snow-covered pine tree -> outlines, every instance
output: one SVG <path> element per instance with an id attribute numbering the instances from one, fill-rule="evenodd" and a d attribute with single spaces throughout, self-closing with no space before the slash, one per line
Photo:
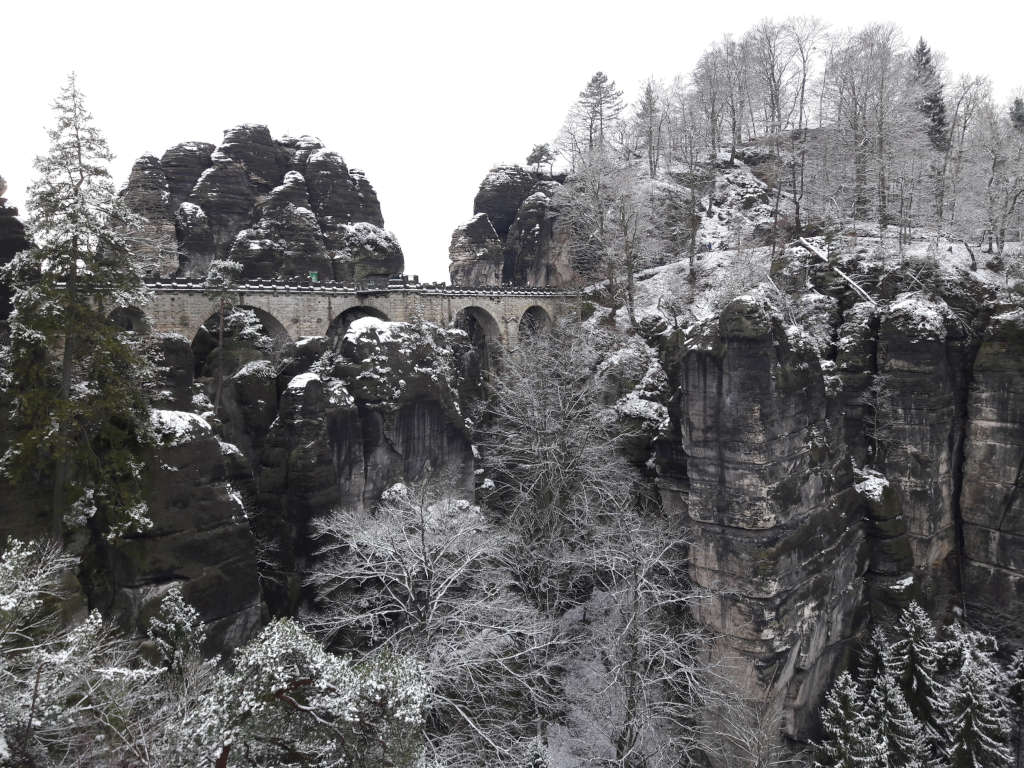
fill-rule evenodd
<path id="1" fill-rule="evenodd" d="M 27 203 L 33 248 L 17 255 L 4 269 L 4 277 L 13 290 L 11 319 L 12 440 L 2 466 L 15 483 L 30 486 L 49 485 L 52 489 L 50 535 L 58 540 L 62 537 L 64 517 L 76 503 L 80 518 L 96 515 L 115 529 L 144 527 L 147 522 L 141 492 L 139 455 L 148 440 L 148 404 L 143 390 L 147 365 L 109 317 L 114 310 L 142 306 L 147 298 L 141 272 L 132 258 L 130 236 L 135 219 L 119 201 L 106 165 L 113 156 L 86 107 L 73 74 L 53 104 L 57 124 L 49 131 L 50 151 L 34 161 L 39 177 L 30 188 Z"/>
<path id="2" fill-rule="evenodd" d="M 859 655 L 856 675 L 864 693 L 868 695 L 875 684 L 882 676 L 893 672 L 890 642 L 884 630 L 877 626 L 873 630 L 871 636 L 864 644 Z"/>
<path id="3" fill-rule="evenodd" d="M 943 84 L 933 58 L 931 49 L 921 37 L 911 56 L 913 84 L 919 89 L 919 100 L 918 109 L 926 119 L 926 131 L 933 148 L 943 152 L 947 146 L 948 122 L 943 91 Z"/>
<path id="4" fill-rule="evenodd" d="M 1012 658 L 1007 670 L 1007 677 L 1008 681 L 1007 696 L 1011 705 L 1011 717 L 1015 730 L 1015 742 L 1016 749 L 1014 765 L 1019 768 L 1024 764 L 1024 650 L 1018 650 Z"/>
<path id="5" fill-rule="evenodd" d="M 206 633 L 197 610 L 184 599 L 179 585 L 174 585 L 162 599 L 157 615 L 150 619 L 148 634 L 149 640 L 155 644 L 162 666 L 180 676 L 190 661 L 201 658 L 201 649 L 206 640 Z"/>
<path id="6" fill-rule="evenodd" d="M 901 614 L 896 624 L 896 638 L 891 650 L 892 669 L 897 682 L 901 685 L 912 713 L 923 725 L 937 727 L 935 708 L 942 698 L 942 686 L 937 680 L 937 637 L 934 625 L 924 609 L 916 602 L 912 602 Z"/>
<path id="7" fill-rule="evenodd" d="M 994 658 L 998 650 L 998 645 L 994 637 L 974 630 L 967 629 L 958 623 L 947 627 L 945 631 L 947 638 L 937 643 L 937 666 L 939 675 L 948 681 L 956 681 L 964 664 L 972 661 L 995 678 L 1002 672 Z"/>
<path id="8" fill-rule="evenodd" d="M 881 768 L 884 764 L 884 756 L 879 743 L 872 738 L 864 710 L 864 702 L 856 683 L 848 672 L 843 672 L 828 693 L 821 713 L 822 727 L 825 737 L 821 743 L 816 745 L 814 768 Z"/>
<path id="9" fill-rule="evenodd" d="M 868 726 L 872 739 L 885 755 L 884 768 L 921 768 L 926 747 L 922 727 L 910 711 L 899 685 L 889 673 L 883 673 L 875 682 L 868 697 L 866 709 Z"/>
<path id="10" fill-rule="evenodd" d="M 949 687 L 948 697 L 944 705 L 945 713 L 942 724 L 948 738 L 947 763 L 951 768 L 1005 768 L 1011 765 L 1011 755 L 1008 745 L 1011 735 L 1011 724 L 1006 715 L 1006 706 L 999 692 L 999 682 L 990 670 L 968 658 L 962 666 L 955 683 Z"/>

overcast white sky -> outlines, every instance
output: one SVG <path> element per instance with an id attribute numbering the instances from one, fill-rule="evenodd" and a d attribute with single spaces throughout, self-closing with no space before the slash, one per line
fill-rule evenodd
<path id="1" fill-rule="evenodd" d="M 135 157 L 190 139 L 218 143 L 224 128 L 243 122 L 267 123 L 273 135 L 309 133 L 318 136 L 352 166 L 363 169 L 380 196 L 386 226 L 396 234 L 405 251 L 407 271 L 428 279 L 447 279 L 447 249 L 452 228 L 470 217 L 475 190 L 490 165 L 522 161 L 532 144 L 553 139 L 570 104 L 595 70 L 605 70 L 631 97 L 647 75 L 668 79 L 691 68 L 699 53 L 724 32 L 740 33 L 764 15 L 815 14 L 839 29 L 875 20 L 897 22 L 912 41 L 923 35 L 935 49 L 946 53 L 950 70 L 989 75 L 1001 99 L 1024 82 L 1020 43 L 1024 35 L 1024 3 L 1015 0 L 951 3 L 860 0 L 840 4 L 799 0 L 770 2 L 677 0 L 668 3 L 637 0 L 574 2 L 511 0 L 504 2 L 321 2 L 128 1 L 6 2 L 0 16 L 0 172 L 8 181 L 10 202 L 22 207 L 33 156 L 45 151 L 50 102 L 69 71 L 76 70 L 94 116 L 118 156 L 112 172 L 122 184 Z"/>

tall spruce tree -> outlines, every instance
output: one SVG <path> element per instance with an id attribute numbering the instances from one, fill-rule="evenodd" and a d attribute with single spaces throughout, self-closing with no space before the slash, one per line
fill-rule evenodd
<path id="1" fill-rule="evenodd" d="M 931 49 L 922 37 L 912 54 L 912 74 L 914 83 L 920 92 L 919 110 L 926 119 L 927 125 L 926 129 L 929 140 L 934 148 L 939 151 L 945 151 L 947 139 L 948 126 L 942 81 L 934 62 Z"/>
<path id="2" fill-rule="evenodd" d="M 902 691 L 892 676 L 887 673 L 876 679 L 867 700 L 867 722 L 871 737 L 880 748 L 885 756 L 884 768 L 921 768 L 925 752 L 925 742 L 921 725 L 910 711 Z"/>
<path id="3" fill-rule="evenodd" d="M 893 663 L 889 639 L 882 628 L 876 626 L 872 632 L 871 637 L 864 643 L 858 660 L 857 677 L 867 695 L 876 682 L 885 675 L 891 675 L 893 671 Z"/>
<path id="4" fill-rule="evenodd" d="M 923 725 L 937 727 L 936 707 L 942 696 L 942 687 L 937 681 L 937 640 L 935 627 L 928 615 L 918 603 L 912 602 L 901 614 L 896 625 L 896 637 L 891 654 L 893 673 L 904 692 L 911 711 Z"/>
<path id="5" fill-rule="evenodd" d="M 1006 714 L 1005 703 L 998 692 L 999 682 L 990 670 L 968 658 L 962 666 L 955 682 L 949 689 L 943 725 L 948 741 L 946 764 L 953 768 L 1006 768 L 1012 763 L 1008 745 L 1011 735 L 1011 726 Z"/>
<path id="6" fill-rule="evenodd" d="M 141 452 L 148 439 L 148 406 L 142 384 L 147 369 L 135 346 L 109 318 L 112 311 L 142 306 L 146 299 L 142 277 L 130 254 L 134 218 L 120 203 L 106 166 L 113 156 L 85 106 L 83 96 L 72 74 L 53 104 L 57 123 L 49 132 L 50 150 L 34 162 L 39 176 L 29 190 L 27 204 L 33 248 L 18 255 L 3 271 L 12 291 L 10 366 L 12 441 L 3 458 L 3 469 L 16 485 L 51 485 L 50 535 L 60 540 L 65 516 L 71 513 L 119 528 L 147 524 L 141 497 Z"/>
<path id="7" fill-rule="evenodd" d="M 873 739 L 865 714 L 863 697 L 849 672 L 843 672 L 827 695 L 821 714 L 823 732 L 825 737 L 815 750 L 815 768 L 883 768 L 885 757 L 881 750 L 881 744 Z"/>

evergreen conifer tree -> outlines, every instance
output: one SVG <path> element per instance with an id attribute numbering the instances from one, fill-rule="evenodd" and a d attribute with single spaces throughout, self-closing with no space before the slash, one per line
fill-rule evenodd
<path id="1" fill-rule="evenodd" d="M 943 152 L 946 148 L 948 124 L 943 93 L 943 85 L 933 59 L 931 50 L 922 37 L 912 54 L 913 77 L 914 83 L 921 90 L 920 102 L 918 108 L 927 120 L 927 135 L 933 147 Z"/>
<path id="2" fill-rule="evenodd" d="M 872 632 L 870 639 L 864 643 L 858 662 L 857 678 L 866 694 L 869 694 L 876 682 L 884 675 L 891 675 L 893 670 L 893 663 L 889 640 L 882 628 L 876 626 Z"/>
<path id="3" fill-rule="evenodd" d="M 827 695 L 821 715 L 822 727 L 825 737 L 816 747 L 814 768 L 881 768 L 884 764 L 884 757 L 878 743 L 873 740 L 864 711 L 864 702 L 855 682 L 848 672 L 843 672 Z"/>
<path id="4" fill-rule="evenodd" d="M 941 686 L 937 681 L 937 639 L 934 624 L 918 603 L 912 602 L 901 614 L 896 625 L 897 638 L 893 644 L 891 653 L 893 673 L 904 692 L 911 711 L 922 724 L 934 726 L 938 723 L 934 710 L 936 705 L 941 699 Z"/>
<path id="5" fill-rule="evenodd" d="M 1024 754 L 1024 650 L 1018 650 L 1011 659 L 1007 672 L 1008 684 L 1007 695 L 1010 702 L 1012 712 L 1011 716 L 1016 732 L 1015 744 L 1016 750 L 1014 765 L 1020 768 Z"/>
<path id="6" fill-rule="evenodd" d="M 10 351 L 12 443 L 3 458 L 3 469 L 15 484 L 51 486 L 50 535 L 61 539 L 65 514 L 82 519 L 95 517 L 116 530 L 145 527 L 148 523 L 142 498 L 140 453 L 148 441 L 148 406 L 143 388 L 147 367 L 134 345 L 109 318 L 114 310 L 141 307 L 147 299 L 141 273 L 132 257 L 129 238 L 135 219 L 120 203 L 106 165 L 113 157 L 103 136 L 94 124 L 72 74 L 54 102 L 56 125 L 49 132 L 50 150 L 34 162 L 40 176 L 30 188 L 27 202 L 30 230 L 35 247 L 16 256 L 4 269 L 4 277 L 13 290 Z"/>
<path id="7" fill-rule="evenodd" d="M 551 173 L 551 166 L 554 160 L 554 155 L 550 147 L 547 143 L 534 145 L 526 160 L 527 164 L 534 166 L 535 172 L 539 173 L 541 166 L 547 164 Z"/>
<path id="8" fill-rule="evenodd" d="M 921 768 L 925 751 L 925 742 L 921 725 L 914 717 L 898 684 L 890 674 L 884 673 L 876 680 L 867 700 L 867 723 L 872 738 L 885 756 L 884 768 Z"/>
<path id="9" fill-rule="evenodd" d="M 968 658 L 962 666 L 955 682 L 950 688 L 945 707 L 943 726 L 948 738 L 948 765 L 952 768 L 1003 768 L 1012 764 L 1008 746 L 1011 730 L 1004 703 L 998 691 L 998 682 L 989 670 Z"/>
<path id="10" fill-rule="evenodd" d="M 618 117 L 623 108 L 622 91 L 617 88 L 615 82 L 609 79 L 606 74 L 600 71 L 594 74 L 584 90 L 580 92 L 579 103 L 585 122 L 588 140 L 587 149 L 591 151 L 605 146 L 605 132 Z"/>
<path id="11" fill-rule="evenodd" d="M 1024 98 L 1016 97 L 1010 109 L 1010 120 L 1013 127 L 1018 131 L 1024 132 Z"/>

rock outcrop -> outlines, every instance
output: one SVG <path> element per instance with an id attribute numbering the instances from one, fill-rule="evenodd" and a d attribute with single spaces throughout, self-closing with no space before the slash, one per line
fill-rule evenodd
<path id="1" fill-rule="evenodd" d="M 310 136 L 274 140 L 265 125 L 242 125 L 226 130 L 220 146 L 196 142 L 182 143 L 166 151 L 160 159 L 147 155 L 138 160 L 122 193 L 127 204 L 145 219 L 146 257 L 148 271 L 161 275 L 202 276 L 213 259 L 231 258 L 243 263 L 243 278 L 299 277 L 320 280 L 359 280 L 400 274 L 405 266 L 401 249 L 392 234 L 385 232 L 379 203 L 372 187 L 360 170 L 350 169 L 339 154 L 326 150 L 320 141 Z"/>
<path id="2" fill-rule="evenodd" d="M 1024 647 L 1024 308 L 996 315 L 984 334 L 973 366 L 967 411 L 965 452 L 962 490 L 959 501 L 962 523 L 962 588 L 968 616 L 988 631 L 1018 647 Z"/>
<path id="3" fill-rule="evenodd" d="M 449 249 L 451 281 L 453 285 L 474 286 L 495 286 L 501 284 L 504 259 L 501 241 L 498 237 L 487 214 L 478 212 L 471 220 L 460 226 L 453 232 Z"/>
<path id="4" fill-rule="evenodd" d="M 249 471 L 235 447 L 219 441 L 207 422 L 192 412 L 155 409 L 152 416 L 158 443 L 145 463 L 149 469 L 148 517 L 154 523 L 144 534 L 117 539 L 106 550 L 109 595 L 94 591 L 92 602 L 110 608 L 124 625 L 144 632 L 168 588 L 179 584 L 185 599 L 195 607 L 206 624 L 211 651 L 230 649 L 248 640 L 261 625 L 262 601 L 256 558 L 256 544 L 247 519 L 246 507 L 241 491 Z"/>
<path id="5" fill-rule="evenodd" d="M 484 178 L 474 199 L 473 214 L 486 213 L 499 238 L 504 240 L 524 201 L 533 191 L 538 179 L 529 171 L 517 165 L 503 165 L 492 168 Z"/>
<path id="6" fill-rule="evenodd" d="M 155 156 L 147 154 L 139 158 L 133 165 L 128 182 L 122 191 L 122 201 L 144 219 L 139 232 L 133 233 L 133 240 L 137 243 L 136 256 L 140 259 L 144 272 L 156 274 L 172 274 L 179 268 L 176 244 L 176 228 L 171 206 L 168 182 L 159 161 Z"/>
<path id="7" fill-rule="evenodd" d="M 572 283 L 574 276 L 568 252 L 568 234 L 554 207 L 554 199 L 561 183 L 553 178 L 512 164 L 491 169 L 481 184 L 474 202 L 474 218 L 454 230 L 449 250 L 451 279 L 453 284 L 478 286 L 504 284 L 545 287 L 563 287 Z"/>
<path id="8" fill-rule="evenodd" d="M 664 508 L 681 519 L 690 535 L 693 577 L 713 594 L 701 616 L 720 637 L 720 652 L 740 665 L 735 674 L 748 691 L 778 706 L 785 732 L 795 739 L 816 738 L 816 713 L 825 691 L 870 620 L 885 623 L 915 599 L 942 624 L 956 618 L 995 634 L 1008 651 L 1024 645 L 1024 555 L 1024 472 L 1024 313 L 1016 299 L 997 296 L 991 280 L 915 254 L 898 270 L 863 246 L 839 251 L 826 264 L 800 247 L 779 252 L 771 266 L 771 281 L 710 309 L 691 298 L 687 320 L 666 316 L 662 297 L 706 290 L 703 301 L 717 302 L 715 281 L 744 263 L 741 254 L 723 253 L 724 264 L 692 289 L 684 284 L 686 268 L 669 265 L 638 281 L 638 333 L 659 349 L 668 380 L 668 418 L 650 444 Z M 852 287 L 837 268 L 869 288 L 871 300 Z M 608 309 L 595 309 L 594 323 L 614 322 Z"/>
<path id="9" fill-rule="evenodd" d="M 691 537 L 693 579 L 710 591 L 711 599 L 700 610 L 701 617 L 721 636 L 718 652 L 723 659 L 739 659 L 734 675 L 754 697 L 768 694 L 784 706 L 784 727 L 791 735 L 802 734 L 812 727 L 823 690 L 857 630 L 865 565 L 862 500 L 853 487 L 853 471 L 843 443 L 840 423 L 833 418 L 816 350 L 798 328 L 786 326 L 764 298 L 752 295 L 736 298 L 721 313 L 690 333 L 670 337 L 663 353 L 672 390 L 669 447 L 660 453 L 663 498 L 669 513 L 682 519 Z"/>
<path id="10" fill-rule="evenodd" d="M 365 318 L 354 321 L 335 346 L 325 337 L 312 337 L 288 346 L 277 363 L 237 351 L 225 357 L 226 376 L 222 398 L 222 434 L 238 447 L 253 476 L 254 497 L 248 508 L 252 531 L 264 546 L 263 595 L 273 614 L 292 614 L 304 599 L 303 576 L 318 545 L 311 536 L 311 522 L 337 508 L 369 508 L 393 482 L 414 482 L 441 471 L 468 489 L 472 483 L 473 458 L 460 395 L 462 380 L 455 360 L 469 342 L 462 332 L 426 325 L 394 323 Z M 206 375 L 206 395 L 213 397 L 215 363 L 200 364 Z"/>

